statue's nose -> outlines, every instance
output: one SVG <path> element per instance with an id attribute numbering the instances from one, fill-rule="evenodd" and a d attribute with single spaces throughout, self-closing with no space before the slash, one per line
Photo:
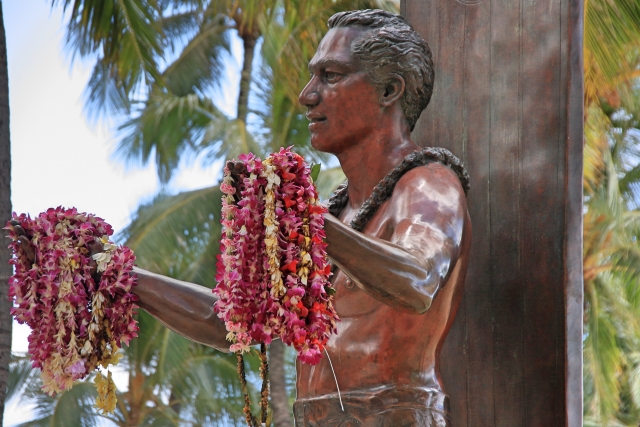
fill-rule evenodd
<path id="1" fill-rule="evenodd" d="M 315 87 L 313 78 L 306 86 L 302 91 L 299 96 L 299 103 L 303 106 L 308 108 L 313 107 L 318 105 L 320 101 L 320 94 Z"/>

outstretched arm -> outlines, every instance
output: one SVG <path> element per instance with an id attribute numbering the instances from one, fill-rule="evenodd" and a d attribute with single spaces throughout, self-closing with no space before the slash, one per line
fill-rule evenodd
<path id="1" fill-rule="evenodd" d="M 174 279 L 147 271 L 136 267 L 134 271 L 138 278 L 138 285 L 133 288 L 132 292 L 140 298 L 137 304 L 170 329 L 196 342 L 224 351 L 229 351 L 229 343 L 225 338 L 227 333 L 224 324 L 217 316 L 213 309 L 216 299 L 209 288 Z"/>
<path id="2" fill-rule="evenodd" d="M 434 163 L 408 172 L 397 184 L 387 210 L 383 213 L 394 229 L 389 242 L 353 230 L 331 215 L 325 215 L 325 228 L 328 246 L 327 251 L 330 258 L 362 289 L 378 300 L 402 310 L 421 314 L 428 310 L 436 293 L 444 284 L 450 272 L 458 260 L 463 244 L 467 248 L 469 244 L 463 237 L 469 224 L 465 196 L 457 178 L 449 169 L 442 165 Z"/>
<path id="3" fill-rule="evenodd" d="M 139 298 L 138 305 L 149 313 L 170 329 L 192 340 L 228 352 L 229 344 L 226 340 L 226 329 L 223 322 L 218 318 L 213 309 L 216 299 L 212 293 L 211 289 L 198 285 L 174 279 L 134 267 L 134 272 L 137 276 L 137 286 L 133 287 L 132 292 Z M 11 225 L 18 236 L 18 240 L 24 252 L 31 263 L 36 262 L 35 250 L 20 223 L 14 220 Z M 102 252 L 104 247 L 101 242 L 97 241 L 87 244 L 91 255 Z M 94 261 L 93 274 L 97 265 Z"/>

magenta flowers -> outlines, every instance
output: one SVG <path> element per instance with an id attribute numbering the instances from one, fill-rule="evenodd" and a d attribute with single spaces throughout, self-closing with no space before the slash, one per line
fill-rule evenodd
<path id="1" fill-rule="evenodd" d="M 27 323 L 32 330 L 29 336 L 29 350 L 33 366 L 41 369 L 45 392 L 52 394 L 70 388 L 75 380 L 84 378 L 100 365 L 105 368 L 119 360 L 118 349 L 136 336 L 138 328 L 134 318 L 136 297 L 130 292 L 136 281 L 132 272 L 135 256 L 129 248 L 115 246 L 108 238 L 113 232 L 111 226 L 98 217 L 77 212 L 75 208 L 68 209 L 52 208 L 32 219 L 24 214 L 14 216 L 26 233 L 35 251 L 35 261 L 31 262 L 18 241 L 18 235 L 10 223 L 6 227 L 14 241 L 10 244 L 15 256 L 10 262 L 15 266 L 15 273 L 10 279 L 10 295 L 15 305 L 11 312 L 19 323 Z M 115 396 L 105 395 L 98 398 L 98 407 L 106 411 L 115 406 Z M 92 256 L 86 245 L 99 240 L 105 250 Z"/>
<path id="2" fill-rule="evenodd" d="M 224 229 L 217 269 L 218 287 L 213 291 L 219 298 L 215 306 L 218 315 L 226 324 L 231 351 L 247 352 L 252 341 L 269 344 L 273 338 L 279 338 L 286 344 L 294 346 L 302 363 L 316 364 L 320 361 L 324 347 L 331 333 L 335 333 L 338 317 L 333 307 L 331 295 L 333 291 L 328 280 L 330 269 L 327 259 L 323 215 L 327 210 L 319 204 L 316 190 L 311 178 L 309 168 L 302 157 L 288 149 L 282 149 L 262 161 L 253 154 L 240 155 L 239 159 L 246 167 L 246 172 L 234 177 L 226 167 L 221 189 L 223 194 L 222 222 Z"/>

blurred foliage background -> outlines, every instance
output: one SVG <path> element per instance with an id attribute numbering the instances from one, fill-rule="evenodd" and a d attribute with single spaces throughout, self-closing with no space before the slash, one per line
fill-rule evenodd
<path id="1" fill-rule="evenodd" d="M 307 122 L 296 98 L 308 78 L 307 65 L 326 29 L 326 20 L 336 11 L 377 7 L 398 12 L 398 0 L 51 0 L 51 6 L 65 8 L 69 17 L 66 32 L 67 49 L 74 55 L 94 61 L 93 73 L 86 89 L 86 115 L 95 120 L 106 118 L 119 126 L 118 156 L 126 163 L 146 163 L 153 158 L 161 181 L 168 182 L 181 159 L 190 158 L 213 162 L 249 151 L 264 155 L 291 144 L 309 160 L 326 163 L 327 159 L 310 148 Z M 639 426 L 640 416 L 640 184 L 640 3 L 636 0 L 585 0 L 584 76 L 585 80 L 584 221 L 584 398 L 585 426 Z M 18 396 L 36 403 L 35 418 L 23 426 L 204 426 L 243 425 L 242 402 L 233 357 L 185 340 L 143 313 L 139 313 L 141 336 L 125 349 L 121 368 L 128 378 L 128 388 L 118 391 L 118 408 L 112 416 L 98 415 L 93 408 L 94 385 L 84 382 L 52 398 L 39 392 L 39 381 L 25 357 L 13 355 L 7 399 Z M 135 250 L 141 267 L 213 288 L 219 237 L 220 189 L 216 186 L 178 194 L 162 194 L 140 208 L 120 239 Z M 289 410 L 293 399 L 294 355 L 277 344 L 271 350 L 274 425 L 293 426 Z M 242 43 L 243 55 L 236 117 L 227 116 L 217 107 L 216 98 L 231 56 L 232 40 Z M 325 197 L 345 177 L 338 167 L 322 171 L 319 186 Z M 257 372 L 257 359 L 248 357 L 253 372 Z"/>

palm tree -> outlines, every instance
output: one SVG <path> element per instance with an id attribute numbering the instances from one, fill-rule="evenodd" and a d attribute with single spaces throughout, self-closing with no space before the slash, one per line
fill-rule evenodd
<path id="1" fill-rule="evenodd" d="M 270 153 L 283 146 L 294 145 L 300 153 L 313 160 L 326 159 L 321 154 L 310 149 L 307 123 L 297 102 L 298 93 L 308 79 L 307 64 L 326 29 L 326 21 L 333 13 L 347 9 L 379 7 L 397 11 L 397 2 L 389 0 L 320 0 L 312 2 L 296 0 L 270 2 L 253 0 L 245 2 L 231 1 L 202 1 L 190 9 L 180 8 L 178 26 L 174 8 L 166 8 L 161 12 L 160 29 L 186 41 L 183 45 L 167 44 L 163 58 L 174 58 L 149 86 L 147 96 L 120 129 L 124 135 L 117 150 L 124 159 L 146 163 L 154 154 L 160 179 L 166 183 L 183 156 L 205 153 L 208 161 L 235 157 L 242 152 Z M 226 117 L 216 106 L 212 89 L 220 85 L 226 44 L 234 33 L 240 38 L 245 48 L 241 76 L 238 86 L 237 117 Z M 262 42 L 259 58 L 255 58 L 255 49 L 258 41 Z M 251 92 L 256 100 L 249 103 Z M 254 62 L 260 66 L 256 72 Z"/>
<path id="2" fill-rule="evenodd" d="M 11 196 L 10 191 L 11 169 L 9 121 L 8 75 L 6 41 L 2 8 L 2 4 L 0 1 L 0 218 L 5 220 L 11 217 Z M 12 273 L 12 269 L 8 262 L 11 256 L 9 249 L 0 244 L 0 427 L 3 419 L 5 397 L 8 378 L 8 372 L 11 348 L 12 321 L 10 313 L 11 304 L 8 298 L 8 279 Z"/>
<path id="3" fill-rule="evenodd" d="M 587 191 L 593 190 L 593 185 L 597 186 L 600 175 L 605 170 L 604 155 L 608 148 L 606 132 L 611 126 L 601 104 L 603 100 L 609 107 L 618 108 L 622 100 L 634 91 L 633 81 L 640 76 L 640 6 L 636 0 L 587 0 L 585 4 L 584 45 L 584 78 L 585 126 L 584 186 Z"/>
<path id="4" fill-rule="evenodd" d="M 585 419 L 597 425 L 603 425 L 614 420 L 623 421 L 625 425 L 637 425 L 640 420 L 640 331 L 640 303 L 638 290 L 640 285 L 640 246 L 637 239 L 640 228 L 640 211 L 627 209 L 627 203 L 623 195 L 617 169 L 612 156 L 607 154 L 604 162 L 608 166 L 602 186 L 592 193 L 586 205 L 584 224 L 585 335 L 584 346 L 585 394 Z"/>
<path id="5" fill-rule="evenodd" d="M 585 129 L 584 186 L 585 192 L 584 241 L 585 328 L 584 357 L 585 425 L 593 426 L 616 425 L 637 425 L 640 420 L 640 356 L 638 318 L 640 307 L 637 296 L 640 248 L 638 244 L 638 195 L 640 172 L 638 165 L 640 145 L 636 132 L 640 110 L 638 83 L 640 59 L 640 6 L 635 1 L 621 0 L 610 1 L 590 0 L 586 3 L 585 26 Z"/>

